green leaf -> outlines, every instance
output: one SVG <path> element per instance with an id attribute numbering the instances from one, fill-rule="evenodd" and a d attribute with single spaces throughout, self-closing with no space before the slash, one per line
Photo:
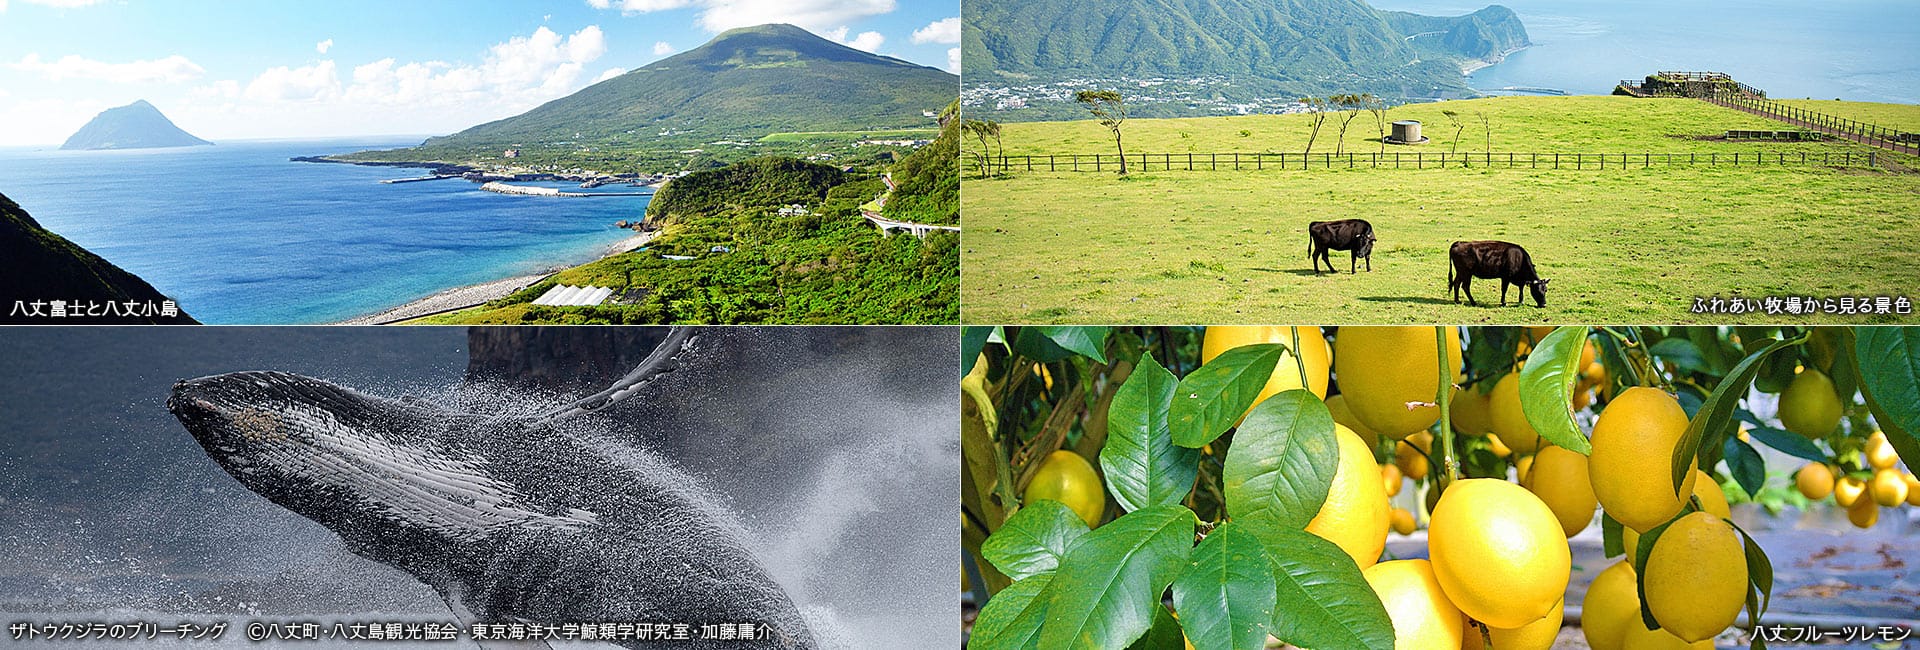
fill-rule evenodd
<path id="1" fill-rule="evenodd" d="M 1035 500 L 1018 511 L 981 544 L 981 554 L 1005 575 L 1016 580 L 1054 571 L 1075 541 L 1090 531 L 1088 525 L 1064 503 L 1050 499 Z"/>
<path id="2" fill-rule="evenodd" d="M 1041 648 L 1118 648 L 1128 645 L 1150 629 L 1163 592 L 1184 569 L 1193 546 L 1195 515 L 1183 506 L 1155 506 L 1124 515 L 1083 536 L 1062 561 L 1045 595 L 1047 624 L 1040 632 Z"/>
<path id="3" fill-rule="evenodd" d="M 1227 351 L 1179 381 L 1173 405 L 1171 422 L 1174 440 L 1181 446 L 1199 448 L 1213 441 L 1240 420 L 1266 385 L 1286 348 L 1282 345 L 1269 343 L 1244 346 Z"/>
<path id="4" fill-rule="evenodd" d="M 1519 389 L 1523 412 L 1529 423 L 1539 435 L 1555 445 L 1585 455 L 1591 453 L 1591 446 L 1574 421 L 1571 404 L 1573 387 L 1581 370 L 1578 366 L 1586 340 L 1587 327 L 1559 327 L 1546 336 L 1530 355 L 1520 374 Z"/>
<path id="5" fill-rule="evenodd" d="M 1683 371 L 1710 373 L 1711 368 L 1697 345 L 1689 340 L 1677 337 L 1660 340 L 1649 349 L 1650 354 L 1664 361 L 1670 362 Z"/>
<path id="6" fill-rule="evenodd" d="M 1301 530 L 1316 516 L 1326 498 L 1338 466 L 1339 447 L 1332 417 L 1324 403 L 1306 390 L 1285 391 L 1257 405 L 1237 431 L 1221 472 L 1227 512 L 1236 518 L 1270 517 L 1276 525 Z"/>
<path id="7" fill-rule="evenodd" d="M 1725 439 L 1724 453 L 1731 475 L 1750 498 L 1758 494 L 1764 484 L 1765 476 L 1765 466 L 1764 461 L 1753 447 L 1736 437 L 1730 436 Z"/>
<path id="8" fill-rule="evenodd" d="M 1747 429 L 1751 437 L 1777 450 L 1799 458 L 1819 462 L 1828 462 L 1824 452 L 1810 440 L 1797 434 L 1766 426 L 1751 426 Z"/>
<path id="9" fill-rule="evenodd" d="M 961 376 L 965 376 L 971 372 L 993 329 L 988 326 L 970 326 L 963 328 L 961 348 L 962 361 Z"/>
<path id="10" fill-rule="evenodd" d="M 1601 521 L 1603 537 L 1603 556 L 1610 558 L 1624 555 L 1623 525 L 1609 515 L 1603 512 Z"/>
<path id="11" fill-rule="evenodd" d="M 1242 519 L 1240 523 L 1253 523 L 1247 528 L 1262 540 L 1276 579 L 1275 615 L 1270 634 L 1284 642 L 1306 648 L 1361 648 L 1387 650 L 1394 647 L 1394 630 L 1385 608 L 1351 557 L 1333 543 L 1307 532 Z"/>
<path id="12" fill-rule="evenodd" d="M 1707 367 L 1707 373 L 1714 376 L 1724 376 L 1733 362 L 1742 353 L 1730 344 L 1719 337 L 1719 328 L 1710 326 L 1684 327 L 1685 333 L 1701 353 Z"/>
<path id="13" fill-rule="evenodd" d="M 1758 614 L 1763 616 L 1770 606 L 1770 596 L 1774 578 L 1772 565 L 1763 548 L 1743 529 L 1734 524 L 1734 528 L 1742 535 L 1750 582 L 1764 596 Z M 1757 626 L 1758 616 L 1750 617 L 1753 626 Z"/>
<path id="14" fill-rule="evenodd" d="M 1184 647 L 1184 637 L 1181 623 L 1164 607 L 1155 607 L 1152 625 L 1148 632 L 1128 647 L 1129 650 L 1164 650 Z"/>
<path id="15" fill-rule="evenodd" d="M 1169 419 L 1177 383 L 1176 378 L 1147 354 L 1116 393 L 1109 408 L 1108 437 L 1099 455 L 1108 489 L 1125 510 L 1134 511 L 1157 505 L 1178 505 L 1193 488 L 1198 469 L 1199 450 L 1174 445 Z"/>
<path id="16" fill-rule="evenodd" d="M 1873 416 L 1900 457 L 1908 467 L 1920 467 L 1920 418 L 1920 328 L 1904 327 L 1863 327 L 1856 329 L 1855 360 L 1862 378 L 1861 387 Z"/>
<path id="17" fill-rule="evenodd" d="M 1105 339 L 1110 328 L 1103 326 L 1038 326 L 1031 328 L 1062 348 L 1086 356 L 1102 364 L 1106 363 L 1104 352 Z"/>
<path id="18" fill-rule="evenodd" d="M 1021 650 L 1038 647 L 1039 634 L 1045 619 L 1045 601 L 1039 597 L 1049 585 L 1053 577 L 1052 573 L 1042 573 L 1015 582 L 993 596 L 978 613 L 967 647 L 976 650 Z"/>
<path id="19" fill-rule="evenodd" d="M 1197 650 L 1263 648 L 1275 613 L 1276 585 L 1266 552 L 1259 539 L 1230 522 L 1215 529 L 1195 550 L 1188 568 L 1171 586 L 1176 610 L 1185 614 L 1182 624 L 1187 638 Z"/>
<path id="20" fill-rule="evenodd" d="M 1061 346 L 1043 332 L 1040 326 L 1018 327 L 1010 346 L 1013 352 L 1039 363 L 1052 363 L 1072 357 L 1075 353 Z"/>
<path id="21" fill-rule="evenodd" d="M 1680 493 L 1684 480 L 1695 468 L 1695 459 L 1704 443 L 1717 445 L 1732 424 L 1731 412 L 1748 391 L 1763 359 L 1774 351 L 1799 343 L 1799 340 L 1785 340 L 1771 343 L 1761 350 L 1746 357 L 1715 387 L 1699 411 L 1690 420 L 1687 428 L 1678 443 L 1670 463 L 1671 483 L 1676 494 Z"/>

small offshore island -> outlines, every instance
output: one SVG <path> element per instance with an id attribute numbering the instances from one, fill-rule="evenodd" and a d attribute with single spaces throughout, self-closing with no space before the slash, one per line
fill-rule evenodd
<path id="1" fill-rule="evenodd" d="M 103 150 L 209 146 L 214 144 L 194 136 L 179 128 L 155 107 L 143 99 L 130 104 L 106 110 L 95 117 L 61 144 L 60 150 Z"/>
<path id="2" fill-rule="evenodd" d="M 528 200 L 653 194 L 645 214 L 614 224 L 637 232 L 588 265 L 454 288 L 348 323 L 952 323 L 958 321 L 958 76 L 845 46 L 790 25 L 764 25 L 726 31 L 702 46 L 652 63 L 523 113 L 404 149 L 294 157 L 293 161 L 423 169 L 426 175 L 382 181 L 396 183 L 461 179 Z M 582 190 L 620 185 L 592 193 L 513 184 L 537 181 L 578 183 Z M 557 287 L 567 287 L 568 301 L 542 299 Z M 903 222 L 915 236 L 889 236 Z"/>

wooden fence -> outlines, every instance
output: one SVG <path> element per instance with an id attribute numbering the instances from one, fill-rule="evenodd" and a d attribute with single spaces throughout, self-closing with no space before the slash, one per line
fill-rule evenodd
<path id="1" fill-rule="evenodd" d="M 1560 169 L 1589 170 L 1647 168 L 1659 166 L 1704 166 L 1779 167 L 1783 166 L 1872 167 L 1878 164 L 1876 152 L 1752 152 L 1724 153 L 1481 153 L 1412 152 L 1320 154 L 1292 153 L 1147 153 L 1125 154 L 1128 171 L 1186 171 L 1369 168 L 1414 169 L 1467 168 Z M 1063 155 L 1013 155 L 992 157 L 987 163 L 993 173 L 1032 171 L 1119 172 L 1120 154 Z M 972 167 L 981 172 L 979 159 L 974 159 Z"/>
<path id="2" fill-rule="evenodd" d="M 1920 155 L 1920 134 L 1885 127 L 1808 110 L 1759 97 L 1738 93 L 1724 92 L 1701 98 L 1712 103 L 1807 127 L 1851 141 L 1909 154 Z"/>

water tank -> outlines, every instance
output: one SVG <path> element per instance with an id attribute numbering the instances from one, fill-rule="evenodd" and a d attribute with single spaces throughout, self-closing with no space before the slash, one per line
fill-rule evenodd
<path id="1" fill-rule="evenodd" d="M 1421 122 L 1413 120 L 1394 121 L 1390 142 L 1404 144 L 1415 144 L 1425 140 L 1421 134 Z"/>

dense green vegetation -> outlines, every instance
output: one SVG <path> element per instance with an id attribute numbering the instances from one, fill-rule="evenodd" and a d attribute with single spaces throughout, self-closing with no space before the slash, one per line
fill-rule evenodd
<path id="1" fill-rule="evenodd" d="M 212 143 L 193 136 L 179 128 L 148 102 L 140 100 L 131 104 L 106 110 L 96 116 L 64 142 L 61 150 L 96 150 L 154 148 L 208 145 Z"/>
<path id="2" fill-rule="evenodd" d="M 1695 296 L 1912 296 L 1920 244 L 1895 235 L 1920 229 L 1920 177 L 1913 157 L 1877 151 L 1893 168 L 1683 166 L 1600 170 L 1460 169 L 1338 169 L 1195 172 L 1055 173 L 1017 171 L 991 179 L 969 179 L 962 204 L 972 227 L 964 253 L 966 320 L 981 322 L 1730 322 L 1752 317 L 1689 314 Z M 1781 124 L 1695 100 L 1604 97 L 1524 98 L 1513 97 L 1400 107 L 1389 117 L 1425 119 L 1432 144 L 1388 151 L 1446 151 L 1454 135 L 1438 111 L 1493 114 L 1493 151 L 1749 153 L 1871 151 L 1857 144 L 1727 142 L 1701 138 L 1740 128 L 1778 128 Z M 1527 246 L 1542 274 L 1553 279 L 1546 307 L 1492 307 L 1499 283 L 1474 284 L 1485 306 L 1454 305 L 1446 290 L 1447 248 L 1451 241 L 1497 238 Z M 1298 151 L 1308 136 L 1300 116 L 1129 121 L 1128 140 L 1135 151 Z M 1343 218 L 1368 218 L 1378 234 L 1373 273 L 1347 274 L 1345 254 L 1332 254 L 1341 275 L 1314 276 L 1305 258 L 1307 222 Z M 1007 124 L 1005 140 L 1009 152 L 1102 152 L 1109 135 L 1096 123 Z M 1486 149 L 1477 125 L 1460 136 L 1460 151 Z M 1826 322 L 1879 322 L 1856 316 L 1770 317 Z M 1377 151 L 1376 143 L 1357 144 L 1350 132 L 1348 150 Z M 1871 255 L 1861 255 L 1859 242 L 1876 242 Z"/>
<path id="3" fill-rule="evenodd" d="M 922 240 L 906 235 L 884 237 L 861 217 L 857 207 L 883 190 L 881 179 L 871 174 L 846 173 L 834 167 L 775 157 L 693 174 L 669 183 L 649 208 L 649 220 L 665 228 L 649 248 L 615 256 L 565 271 L 544 282 L 480 308 L 426 319 L 435 323 L 701 323 L 732 324 L 825 323 L 950 323 L 958 321 L 958 236 L 945 232 Z M 637 304 L 555 308 L 529 304 L 555 284 L 647 288 L 650 292 Z M 795 203 L 807 205 L 811 214 L 781 215 L 778 208 Z"/>
<path id="4" fill-rule="evenodd" d="M 1095 3 L 1066 0 L 970 0 L 963 18 L 963 55 L 970 75 L 967 85 L 1052 83 L 1073 79 L 1165 78 L 1184 80 L 1215 75 L 1233 80 L 1231 85 L 1207 89 L 1230 100 L 1369 92 L 1386 98 L 1471 96 L 1461 71 L 1466 60 L 1491 58 L 1526 43 L 1525 29 L 1511 11 L 1496 6 L 1468 16 L 1442 18 L 1379 11 L 1358 0 L 1119 0 Z M 1049 101 L 999 115 L 988 105 L 981 116 L 997 119 L 1058 119 L 1061 102 Z M 1179 101 L 1138 105 L 1139 115 L 1195 114 Z M 1135 89 L 1143 94 L 1163 93 L 1181 87 L 1177 84 Z M 1428 31 L 1443 33 L 1409 39 L 1410 35 Z"/>
<path id="5" fill-rule="evenodd" d="M 0 279 L 0 310 L 8 316 L 0 316 L 0 322 L 50 324 L 190 324 L 197 322 L 183 311 L 176 317 L 133 318 L 116 316 L 46 318 L 29 318 L 13 314 L 16 301 L 27 302 L 61 300 L 81 304 L 135 301 L 144 309 L 147 301 L 157 304 L 168 299 L 145 281 L 82 247 L 44 228 L 22 208 L 4 195 L 0 195 Z M 49 308 L 43 305 L 41 314 Z"/>
<path id="6" fill-rule="evenodd" d="M 892 168 L 892 176 L 897 189 L 884 206 L 883 213 L 888 218 L 902 221 L 948 225 L 960 223 L 960 120 L 957 100 L 944 109 L 940 117 L 943 127 L 939 136 L 930 144 L 907 156 Z"/>

